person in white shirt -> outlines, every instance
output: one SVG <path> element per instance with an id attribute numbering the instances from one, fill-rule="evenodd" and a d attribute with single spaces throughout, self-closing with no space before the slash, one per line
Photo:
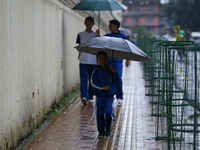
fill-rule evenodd
<path id="1" fill-rule="evenodd" d="M 79 54 L 78 58 L 80 63 L 79 67 L 80 79 L 80 86 L 81 100 L 84 105 L 87 105 L 87 102 L 93 100 L 93 91 L 91 88 L 90 80 L 93 70 L 97 67 L 96 60 L 96 56 L 88 53 L 83 52 L 79 52 Z M 92 29 L 92 28 L 94 25 L 94 19 L 90 16 L 86 18 L 84 23 L 86 27 L 87 28 L 83 31 L 79 33 L 78 33 L 76 41 L 77 44 L 81 44 L 87 41 L 93 39 L 91 38 L 99 37 L 99 29 L 97 29 L 95 33 Z M 88 84 L 89 82 L 89 86 Z"/>

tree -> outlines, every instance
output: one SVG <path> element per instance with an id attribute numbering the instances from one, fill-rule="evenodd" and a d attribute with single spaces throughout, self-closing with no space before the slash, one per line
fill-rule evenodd
<path id="1" fill-rule="evenodd" d="M 146 28 L 142 26 L 136 26 L 132 27 L 132 33 L 137 33 L 138 36 L 147 36 L 148 34 L 148 32 Z"/>
<path id="2" fill-rule="evenodd" d="M 199 27 L 200 21 L 200 7 L 199 9 L 200 4 L 200 0 L 170 0 L 169 3 L 165 4 L 162 4 L 161 10 L 163 15 L 163 16 L 168 18 L 168 21 L 172 21 L 174 25 L 180 25 L 182 29 L 183 29 L 186 31 L 199 31 L 200 29 L 200 25 Z"/>

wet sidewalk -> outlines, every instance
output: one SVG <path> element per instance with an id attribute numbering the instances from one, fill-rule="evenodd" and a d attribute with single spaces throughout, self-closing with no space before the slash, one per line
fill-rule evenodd
<path id="1" fill-rule="evenodd" d="M 155 118 L 151 116 L 151 106 L 149 103 L 149 99 L 145 95 L 145 82 L 143 78 L 143 70 L 142 65 L 138 62 L 133 61 L 128 68 L 124 66 L 123 77 L 123 84 L 124 100 L 123 105 L 119 106 L 114 101 L 115 113 L 116 117 L 115 118 L 114 126 L 112 134 L 109 138 L 102 139 L 97 137 L 98 133 L 96 125 L 95 103 L 90 103 L 85 106 L 80 101 L 80 97 L 78 97 L 68 106 L 62 109 L 61 113 L 44 129 L 31 141 L 26 144 L 23 149 L 28 150 L 96 150 L 161 150 L 161 143 L 153 139 L 155 136 Z"/>

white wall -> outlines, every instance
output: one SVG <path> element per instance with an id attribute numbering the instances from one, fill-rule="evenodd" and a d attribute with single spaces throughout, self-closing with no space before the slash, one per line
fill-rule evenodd
<path id="1" fill-rule="evenodd" d="M 0 98 L 0 120 L 1 124 L 0 129 L 0 135 L 1 148 L 4 149 L 10 148 L 15 146 L 20 138 L 25 137 L 30 133 L 32 128 L 36 126 L 43 118 L 44 115 L 54 102 L 58 102 L 60 98 L 67 91 L 63 91 L 63 80 L 60 79 L 62 76 L 60 56 L 61 50 L 59 31 L 59 15 L 60 7 L 52 2 L 47 0 L 1 0 L 0 3 L 0 16 L 1 24 L 0 22 L 1 31 L 0 36 L 2 40 L 0 42 L 1 47 L 0 51 L 1 55 L 0 79 L 1 83 Z M 71 86 L 76 84 L 79 81 L 77 76 L 72 76 L 75 78 L 70 82 Z M 78 74 L 77 66 L 72 72 L 76 72 Z M 74 60 L 73 64 L 78 64 L 78 62 Z"/>
<path id="2" fill-rule="evenodd" d="M 74 49 L 77 33 L 85 29 L 83 22 L 85 17 L 91 15 L 95 18 L 97 13 L 81 12 L 71 10 L 71 6 L 68 6 L 60 1 L 56 0 L 0 0 L 0 83 L 0 150 L 13 149 L 19 142 L 19 140 L 27 136 L 31 133 L 32 128 L 37 126 L 42 120 L 44 116 L 53 103 L 58 102 L 67 92 L 71 90 L 79 84 L 79 63 L 77 58 L 78 52 Z M 104 23 L 113 18 L 109 12 L 104 12 Z M 101 35 L 104 35 L 107 31 L 107 27 L 104 25 L 101 30 Z M 93 28 L 96 30 L 97 26 Z"/>

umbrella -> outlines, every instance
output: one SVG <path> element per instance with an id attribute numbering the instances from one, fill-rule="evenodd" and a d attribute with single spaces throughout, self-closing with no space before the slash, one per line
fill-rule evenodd
<path id="1" fill-rule="evenodd" d="M 82 1 L 78 3 L 75 7 L 71 8 L 74 10 L 84 10 L 99 11 L 98 23 L 98 27 L 99 27 L 100 19 L 100 11 L 104 11 L 108 10 L 106 11 L 119 10 L 123 10 L 127 9 L 127 7 L 121 3 L 116 0 L 82 0 Z"/>
<path id="2" fill-rule="evenodd" d="M 136 45 L 129 41 L 125 39 L 113 37 L 104 36 L 102 37 L 98 37 L 94 38 L 91 40 L 81 44 L 75 47 L 78 51 L 84 52 L 96 55 L 99 51 L 106 51 L 109 57 L 114 58 L 124 59 L 137 61 L 141 61 L 150 60 L 148 56 L 139 48 Z"/>
<path id="3" fill-rule="evenodd" d="M 134 43 L 136 43 L 136 38 L 132 37 L 129 39 L 129 40 Z"/>
<path id="4" fill-rule="evenodd" d="M 131 32 L 129 29 L 125 28 L 119 28 L 120 31 L 124 34 L 126 35 L 124 36 L 128 36 L 132 33 Z"/>

